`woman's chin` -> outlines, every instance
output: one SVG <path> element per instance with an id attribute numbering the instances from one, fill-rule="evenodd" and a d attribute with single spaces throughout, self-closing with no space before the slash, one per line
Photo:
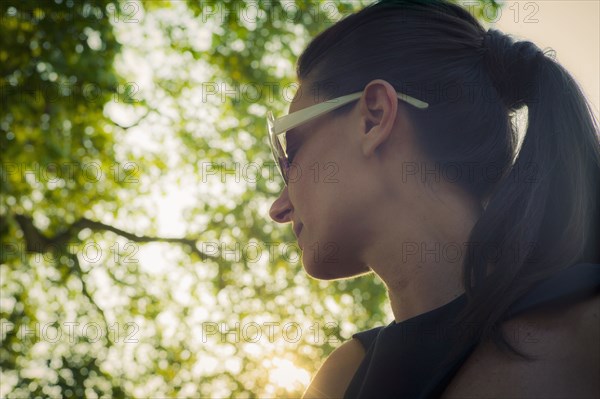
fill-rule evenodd
<path id="1" fill-rule="evenodd" d="M 302 263 L 307 274 L 313 278 L 320 280 L 333 280 L 350 278 L 366 274 L 372 270 L 364 264 L 338 263 L 319 262 L 321 263 L 314 262 L 310 259 L 305 259 L 303 254 Z"/>
<path id="2" fill-rule="evenodd" d="M 345 278 L 346 276 L 337 274 L 322 270 L 312 270 L 308 268 L 305 265 L 305 269 L 308 275 L 313 278 L 319 280 L 326 280 L 324 281 Z"/>

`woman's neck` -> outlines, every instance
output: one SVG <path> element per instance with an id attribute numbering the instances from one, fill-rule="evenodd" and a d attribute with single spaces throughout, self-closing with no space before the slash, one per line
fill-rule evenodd
<path id="1" fill-rule="evenodd" d="M 482 211 L 480 205 L 455 192 L 438 193 L 435 197 L 423 196 L 413 203 L 412 213 L 396 209 L 396 215 L 403 215 L 404 219 L 399 226 L 398 219 L 389 217 L 379 236 L 365 255 L 367 263 L 386 285 L 395 321 L 398 323 L 447 304 L 465 292 L 463 284 L 463 264 L 467 251 L 466 245 L 471 231 Z"/>

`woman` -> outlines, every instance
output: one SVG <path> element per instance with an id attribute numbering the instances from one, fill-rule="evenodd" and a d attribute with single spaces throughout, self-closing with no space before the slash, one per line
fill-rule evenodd
<path id="1" fill-rule="evenodd" d="M 530 42 L 515 42 L 497 30 L 486 31 L 467 11 L 446 1 L 382 1 L 344 19 L 317 36 L 299 58 L 297 72 L 300 86 L 286 117 L 275 119 L 269 114 L 271 144 L 286 185 L 269 212 L 274 221 L 293 224 L 307 273 L 318 279 L 348 278 L 372 271 L 386 284 L 395 320 L 388 325 L 359 333 L 335 350 L 322 365 L 304 396 L 309 397 L 479 397 L 560 398 L 600 397 L 600 322 L 600 277 L 598 183 L 600 179 L 600 149 L 597 124 L 582 93 L 566 70 Z M 517 152 L 517 137 L 509 116 L 526 104 L 529 121 L 521 148 Z"/>

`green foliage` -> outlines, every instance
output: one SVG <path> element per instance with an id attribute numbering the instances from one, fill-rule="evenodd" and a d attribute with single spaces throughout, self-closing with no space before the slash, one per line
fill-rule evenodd
<path id="1" fill-rule="evenodd" d="M 267 208 L 282 187 L 268 150 L 263 116 L 267 108 L 283 115 L 295 90 L 294 62 L 311 37 L 364 3 L 356 1 L 328 2 L 175 2 L 57 1 L 1 1 L 0 91 L 1 95 L 0 144 L 2 149 L 0 214 L 2 245 L 0 256 L 0 362 L 3 397 L 130 397 L 299 396 L 304 387 L 297 383 L 286 387 L 272 378 L 286 371 L 287 360 L 312 374 L 326 355 L 354 332 L 389 322 L 384 286 L 371 276 L 328 283 L 310 279 L 303 273 L 291 230 L 269 222 Z M 172 217 L 181 219 L 169 230 L 160 227 Z M 255 342 L 252 328 L 261 325 L 261 338 Z M 237 322 L 241 331 L 222 336 L 222 328 L 235 330 Z M 302 328 L 299 341 L 294 341 L 294 327 Z M 266 323 L 272 323 L 272 340 Z M 172 206 L 177 212 L 163 215 Z"/>

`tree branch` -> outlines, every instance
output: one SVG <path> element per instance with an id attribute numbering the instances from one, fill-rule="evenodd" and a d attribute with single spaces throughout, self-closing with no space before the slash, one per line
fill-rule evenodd
<path id="1" fill-rule="evenodd" d="M 53 237 L 47 237 L 34 225 L 31 217 L 26 215 L 16 214 L 15 218 L 21 229 L 25 238 L 27 251 L 37 253 L 45 253 L 56 247 L 60 247 L 68 243 L 70 239 L 78 234 L 82 230 L 87 228 L 93 231 L 110 231 L 131 241 L 140 243 L 159 242 L 174 243 L 187 247 L 194 253 L 204 260 L 208 258 L 217 260 L 219 256 L 209 255 L 199 250 L 196 244 L 196 240 L 188 238 L 174 238 L 154 236 L 137 235 L 107 224 L 85 218 L 80 219 Z"/>
<path id="2" fill-rule="evenodd" d="M 95 308 L 100 315 L 103 322 L 106 333 L 107 339 L 107 346 L 111 347 L 113 342 L 111 341 L 109 331 L 109 324 L 104 311 L 96 302 L 93 298 L 87 287 L 87 283 L 84 277 L 87 275 L 81 268 L 78 258 L 76 254 L 72 254 L 67 251 L 64 251 L 66 256 L 74 263 L 74 270 L 82 284 L 82 291 L 84 295 L 88 300 L 91 305 Z"/>
<path id="3" fill-rule="evenodd" d="M 137 126 L 149 115 L 151 111 L 154 111 L 154 109 L 148 108 L 146 112 L 138 118 L 138 120 L 132 124 L 127 126 L 121 124 L 111 119 L 110 119 L 112 123 L 122 129 L 126 130 Z"/>

